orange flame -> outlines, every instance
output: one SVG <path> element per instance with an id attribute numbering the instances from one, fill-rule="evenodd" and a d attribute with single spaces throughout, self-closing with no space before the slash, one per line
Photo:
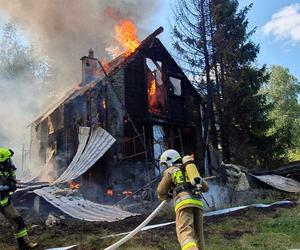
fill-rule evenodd
<path id="1" fill-rule="evenodd" d="M 108 196 L 113 196 L 114 192 L 113 193 L 113 189 L 108 189 L 107 188 L 106 193 Z"/>
<path id="2" fill-rule="evenodd" d="M 137 47 L 139 46 L 140 42 L 137 36 L 137 29 L 135 25 L 132 21 L 128 19 L 124 19 L 124 20 L 119 21 L 115 27 L 115 33 L 116 39 L 120 44 L 126 52 L 125 52 L 127 56 L 134 52 Z"/>
<path id="3" fill-rule="evenodd" d="M 150 86 L 148 90 L 149 101 L 149 105 L 150 107 L 154 107 L 156 103 L 156 82 L 155 78 L 150 81 Z"/>
<path id="4" fill-rule="evenodd" d="M 109 70 L 109 62 L 107 58 L 103 58 L 101 61 L 101 63 L 105 71 L 108 72 Z"/>
<path id="5" fill-rule="evenodd" d="M 68 182 L 69 186 L 69 188 L 73 190 L 76 189 L 80 189 L 80 184 L 76 183 L 73 179 L 72 181 Z"/>
<path id="6" fill-rule="evenodd" d="M 125 190 L 127 191 L 123 191 L 122 194 L 125 196 L 131 196 L 133 193 L 131 191 Z"/>

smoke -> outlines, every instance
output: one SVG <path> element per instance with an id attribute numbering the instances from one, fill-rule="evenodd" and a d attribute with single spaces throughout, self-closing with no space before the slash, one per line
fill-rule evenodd
<path id="1" fill-rule="evenodd" d="M 145 36 L 149 31 L 145 30 L 147 20 L 154 11 L 157 1 L 139 0 L 84 0 L 45 0 L 41 1 L 37 0 L 12 0 L 8 1 L 4 0 L 0 0 L 1 6 L 1 12 L 3 12 L 15 23 L 24 29 L 30 40 L 35 43 L 44 54 L 50 57 L 52 62 L 56 66 L 59 81 L 69 82 L 59 84 L 63 85 L 80 80 L 80 63 L 79 59 L 84 55 L 86 55 L 89 48 L 93 48 L 97 56 L 100 58 L 107 56 L 104 48 L 117 44 L 114 38 L 114 26 L 121 18 L 131 19 L 137 24 L 140 36 Z"/>
<path id="2" fill-rule="evenodd" d="M 16 45 L 27 51 L 21 56 L 30 58 L 30 67 L 20 71 L 18 67 L 27 65 L 29 61 L 13 62 L 1 68 L 10 71 L 10 64 L 19 74 L 12 78 L 0 76 L 1 95 L 0 100 L 0 114 L 1 118 L 0 127 L 0 146 L 6 145 L 20 149 L 22 144 L 29 137 L 24 128 L 50 103 L 54 102 L 70 88 L 81 81 L 81 63 L 78 59 L 87 54 L 89 48 L 93 48 L 96 57 L 101 58 L 108 57 L 105 48 L 118 45 L 114 38 L 114 26 L 121 19 L 131 19 L 137 25 L 140 38 L 143 38 L 153 30 L 147 30 L 147 23 L 157 6 L 158 0 L 151 1 L 147 0 L 62 0 L 0 0 L 0 17 L 16 25 L 16 29 L 22 32 L 15 40 Z M 0 56 L 0 62 L 9 58 L 18 58 L 18 54 L 12 47 L 10 52 L 16 56 Z M 0 42 L 2 38 L 0 33 Z"/>

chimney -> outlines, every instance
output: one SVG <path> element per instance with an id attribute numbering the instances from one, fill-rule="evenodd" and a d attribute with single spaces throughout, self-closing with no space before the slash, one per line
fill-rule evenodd
<path id="1" fill-rule="evenodd" d="M 82 86 L 87 84 L 94 80 L 99 76 L 98 63 L 98 62 L 97 58 L 94 57 L 94 51 L 91 49 L 90 48 L 88 56 L 84 56 L 80 59 L 82 62 L 82 80 L 81 84 Z"/>

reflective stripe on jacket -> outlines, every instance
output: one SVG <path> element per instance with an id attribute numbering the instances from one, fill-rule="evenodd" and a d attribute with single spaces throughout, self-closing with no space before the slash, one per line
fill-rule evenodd
<path id="1" fill-rule="evenodd" d="M 3 197 L 0 196 L 1 197 L 0 200 L 0 207 L 3 207 L 9 205 L 9 196 Z"/>
<path id="2" fill-rule="evenodd" d="M 173 166 L 164 171 L 162 179 L 159 184 L 157 190 L 158 195 L 160 199 L 167 199 L 169 195 L 168 193 L 171 188 L 173 190 L 180 185 L 184 185 L 185 183 L 190 184 L 188 179 L 187 178 L 184 180 L 185 175 L 182 171 L 178 166 Z M 191 190 L 187 190 L 176 194 L 173 192 L 174 203 L 175 209 L 176 212 L 183 208 L 188 207 L 197 207 L 202 209 L 203 207 L 203 203 L 200 197 L 192 194 Z M 203 180 L 203 186 L 202 191 L 205 192 L 207 191 L 208 187 L 207 183 Z"/>

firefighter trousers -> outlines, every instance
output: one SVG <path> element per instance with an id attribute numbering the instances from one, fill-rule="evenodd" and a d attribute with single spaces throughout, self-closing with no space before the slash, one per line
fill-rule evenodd
<path id="1" fill-rule="evenodd" d="M 9 222 L 13 227 L 15 232 L 16 237 L 21 231 L 22 236 L 26 236 L 28 234 L 24 232 L 28 230 L 26 230 L 26 226 L 23 219 L 17 209 L 11 204 L 10 199 L 11 198 L 7 198 L 9 199 L 7 204 L 2 206 L 0 206 L 0 212 Z"/>
<path id="2" fill-rule="evenodd" d="M 203 221 L 203 210 L 199 208 L 195 207 L 186 207 L 188 208 L 183 208 L 176 212 L 176 227 L 177 237 L 180 244 L 182 250 L 204 250 L 204 244 Z"/>

